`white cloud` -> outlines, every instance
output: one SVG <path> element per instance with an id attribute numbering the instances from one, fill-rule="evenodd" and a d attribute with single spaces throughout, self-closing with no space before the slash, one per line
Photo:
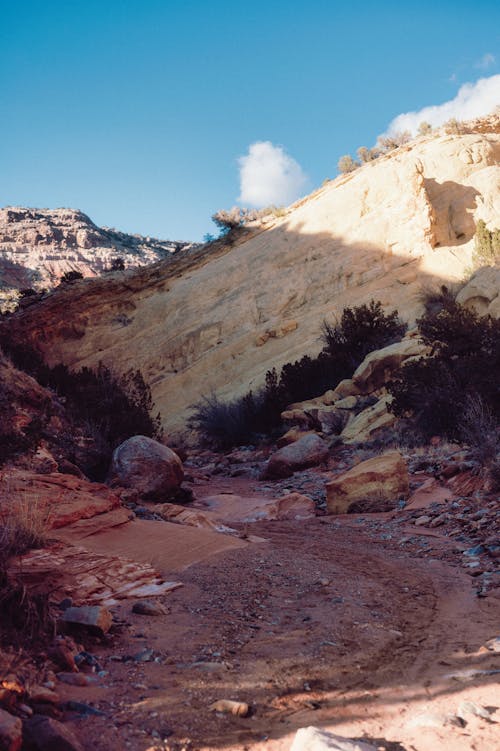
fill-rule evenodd
<path id="1" fill-rule="evenodd" d="M 493 65 L 496 61 L 495 56 L 491 53 L 485 53 L 480 60 L 476 62 L 474 67 L 481 69 L 486 69 Z"/>
<path id="2" fill-rule="evenodd" d="M 288 205 L 299 197 L 307 182 L 307 178 L 299 164 L 285 152 L 282 147 L 273 145 L 270 141 L 258 141 L 249 146 L 248 154 L 238 159 L 240 175 L 240 195 L 237 200 L 244 205 L 259 208 L 270 205 Z"/>
<path id="3" fill-rule="evenodd" d="M 452 118 L 459 120 L 467 120 L 486 115 L 493 111 L 500 103 L 500 73 L 486 78 L 482 78 L 473 83 L 466 83 L 461 86 L 455 98 L 440 105 L 428 106 L 418 111 L 400 114 L 390 123 L 387 133 L 393 133 L 408 130 L 415 134 L 420 123 L 424 121 L 435 127 L 437 127 Z"/>

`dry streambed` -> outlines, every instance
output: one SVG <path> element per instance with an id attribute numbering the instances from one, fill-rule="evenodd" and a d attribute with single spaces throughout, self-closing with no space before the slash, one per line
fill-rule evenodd
<path id="1" fill-rule="evenodd" d="M 130 601 L 114 610 L 127 626 L 111 642 L 95 649 L 107 673 L 94 687 L 68 689 L 74 698 L 92 702 L 105 714 L 74 723 L 86 747 L 104 751 L 124 747 L 139 751 L 152 747 L 289 749 L 295 729 L 310 725 L 325 726 L 348 738 L 371 738 L 380 748 L 422 751 L 499 748 L 495 708 L 500 705 L 498 682 L 499 657 L 482 646 L 498 632 L 500 601 L 493 597 L 477 598 L 467 574 L 438 560 L 415 559 L 391 541 L 376 541 L 361 530 L 355 519 L 339 522 L 327 517 L 306 522 L 258 523 L 258 533 L 269 541 L 220 554 L 174 574 L 185 585 L 162 600 L 167 612 L 156 617 L 131 613 Z M 210 709 L 221 698 L 248 703 L 252 714 L 243 717 Z M 490 714 L 480 717 L 481 707 L 489 707 Z"/>

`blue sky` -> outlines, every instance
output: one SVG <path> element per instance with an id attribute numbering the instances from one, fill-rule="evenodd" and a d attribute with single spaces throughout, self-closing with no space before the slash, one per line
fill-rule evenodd
<path id="1" fill-rule="evenodd" d="M 485 78 L 500 89 L 500 6 L 497 0 L 412 2 L 256 1 L 87 0 L 0 2 L 0 205 L 82 208 L 96 223 L 170 239 L 197 239 L 214 230 L 210 217 L 217 209 L 233 207 L 240 195 L 239 161 L 257 141 L 279 146 L 299 164 L 305 178 L 300 189 L 304 194 L 335 174 L 338 157 L 363 145 L 371 146 L 397 115 L 452 100 L 463 84 Z"/>

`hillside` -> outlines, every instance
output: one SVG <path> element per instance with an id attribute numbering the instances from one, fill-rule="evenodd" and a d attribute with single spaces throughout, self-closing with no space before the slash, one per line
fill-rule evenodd
<path id="1" fill-rule="evenodd" d="M 465 135 L 431 134 L 400 148 L 350 174 L 339 177 L 292 207 L 270 227 L 248 229 L 234 245 L 219 243 L 195 249 L 152 267 L 82 282 L 61 290 L 10 319 L 15 335 L 34 344 L 52 365 L 60 360 L 73 367 L 94 366 L 101 360 L 119 371 L 139 367 L 151 387 L 154 400 L 169 431 L 183 426 L 191 404 L 212 390 L 228 398 L 262 382 L 267 369 L 319 350 L 319 336 L 322 320 L 335 318 L 343 308 L 376 299 L 388 308 L 397 308 L 404 319 L 412 321 L 421 309 L 422 289 L 460 280 L 470 263 L 476 221 L 483 219 L 490 228 L 500 225 L 500 120 L 496 116 Z"/>
<path id="2" fill-rule="evenodd" d="M 34 209 L 18 207 L 0 208 L 0 305 L 16 296 L 16 291 L 28 288 L 51 289 L 58 284 L 62 274 L 73 271 L 80 272 L 85 278 L 100 275 L 118 259 L 122 260 L 125 268 L 133 268 L 154 263 L 185 247 L 190 247 L 190 243 L 158 240 L 154 238 L 132 235 L 107 228 L 98 227 L 81 211 L 70 209 Z"/>

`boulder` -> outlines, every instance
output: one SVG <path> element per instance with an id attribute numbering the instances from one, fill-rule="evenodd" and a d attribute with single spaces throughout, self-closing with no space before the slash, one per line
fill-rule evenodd
<path id="1" fill-rule="evenodd" d="M 351 395 L 338 400 L 335 404 L 335 408 L 345 410 L 350 410 L 355 408 L 358 400 L 356 396 Z"/>
<path id="2" fill-rule="evenodd" d="M 328 445 L 316 434 L 312 433 L 306 435 L 295 442 L 280 449 L 271 455 L 264 473 L 264 478 L 274 479 L 283 478 L 291 476 L 295 471 L 316 465 L 326 460 L 328 456 Z"/>
<path id="3" fill-rule="evenodd" d="M 309 497 L 297 492 L 293 492 L 279 498 L 275 503 L 276 513 L 275 519 L 280 520 L 294 520 L 311 518 L 316 515 L 316 507 L 314 501 Z"/>
<path id="4" fill-rule="evenodd" d="M 0 751 L 19 751 L 22 744 L 22 724 L 21 720 L 2 709 L 0 709 Z"/>
<path id="5" fill-rule="evenodd" d="M 429 348 L 415 338 L 407 338 L 383 348 L 369 353 L 353 374 L 352 380 L 362 394 L 369 394 L 384 386 L 394 371 L 398 369 L 404 361 L 411 357 L 423 356 L 429 352 Z"/>
<path id="6" fill-rule="evenodd" d="M 369 440 L 378 429 L 393 425 L 397 419 L 393 414 L 388 411 L 387 407 L 392 399 L 390 395 L 386 395 L 373 405 L 367 408 L 354 417 L 353 415 L 341 433 L 341 437 L 344 443 L 348 444 L 355 443 L 360 443 Z"/>
<path id="7" fill-rule="evenodd" d="M 184 478 L 182 462 L 175 452 L 166 446 L 148 437 L 138 435 L 130 438 L 115 449 L 113 455 L 110 473 L 112 479 L 123 486 L 135 488 L 144 498 L 160 500 L 179 488 Z"/>
<path id="8" fill-rule="evenodd" d="M 352 379 L 344 379 L 339 382 L 335 389 L 332 391 L 327 391 L 324 397 L 330 394 L 330 398 L 333 399 L 333 403 L 339 400 L 349 396 L 356 396 L 360 394 L 360 391 L 358 387 Z"/>
<path id="9" fill-rule="evenodd" d="M 483 267 L 476 272 L 469 281 L 457 295 L 456 301 L 467 308 L 475 310 L 478 314 L 483 315 L 489 314 L 496 318 L 500 317 L 500 269 L 495 267 Z"/>
<path id="10" fill-rule="evenodd" d="M 310 421 L 308 416 L 303 409 L 296 408 L 291 408 L 286 410 L 281 413 L 281 420 L 285 423 L 293 426 L 297 426 L 303 429 L 310 427 Z"/>
<path id="11" fill-rule="evenodd" d="M 364 741 L 354 740 L 333 734 L 320 728 L 312 726 L 305 728 L 300 728 L 296 733 L 290 751 L 376 751 L 378 747 Z"/>
<path id="12" fill-rule="evenodd" d="M 35 715 L 24 723 L 24 734 L 27 742 L 27 746 L 35 751 L 83 751 L 83 746 L 71 730 L 60 722 L 52 718 L 39 715 Z"/>
<path id="13" fill-rule="evenodd" d="M 102 634 L 107 632 L 111 628 L 112 622 L 112 615 L 104 606 L 82 606 L 80 607 L 70 607 L 63 611 L 60 617 L 61 621 L 67 624 L 85 627 Z"/>
<path id="14" fill-rule="evenodd" d="M 409 492 L 409 477 L 406 463 L 399 451 L 389 451 L 389 452 L 360 463 L 347 472 L 343 474 L 326 484 L 327 498 L 327 508 L 330 513 L 339 514 L 347 513 L 352 504 L 361 501 L 396 501 L 407 496 Z"/>
<path id="15" fill-rule="evenodd" d="M 348 418 L 347 413 L 343 410 L 339 410 L 334 406 L 328 406 L 315 406 L 305 410 L 310 419 L 311 424 L 322 432 L 328 434 L 338 435 L 342 430 Z"/>

